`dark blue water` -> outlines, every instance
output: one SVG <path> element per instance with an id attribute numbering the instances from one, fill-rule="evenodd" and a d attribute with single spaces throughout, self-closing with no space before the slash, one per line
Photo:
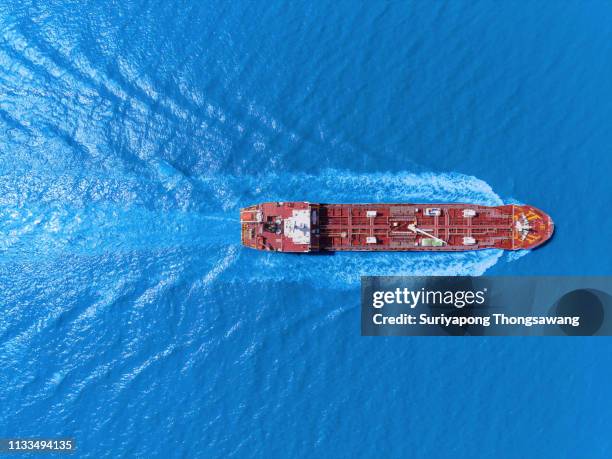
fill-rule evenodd
<path id="1" fill-rule="evenodd" d="M 612 345 L 603 339 L 384 339 L 359 337 L 359 276 L 363 274 L 612 274 L 610 227 L 612 151 L 612 5 L 608 2 L 367 2 L 276 2 L 22 1 L 0 1 L 0 436 L 73 436 L 81 457 L 610 457 Z M 262 200 L 322 201 L 464 201 L 487 204 L 521 202 L 541 207 L 555 219 L 558 229 L 551 243 L 531 253 L 478 252 L 459 254 L 344 254 L 319 258 L 261 253 L 239 247 L 238 208 Z"/>

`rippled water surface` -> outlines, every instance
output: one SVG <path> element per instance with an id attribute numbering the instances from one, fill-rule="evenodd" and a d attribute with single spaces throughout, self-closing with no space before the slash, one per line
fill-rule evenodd
<path id="1" fill-rule="evenodd" d="M 609 208 L 612 198 L 608 175 L 612 167 L 612 7 L 610 3 L 377 2 L 275 2 L 23 1 L 0 2 L 0 436 L 74 436 L 80 457 L 610 457 L 610 345 L 606 340 L 363 338 L 359 336 L 359 276 L 369 274 L 612 274 Z M 238 208 L 264 200 L 528 203 L 550 212 L 558 227 L 552 242 L 532 253 L 491 251 L 449 254 L 343 254 L 316 257 L 261 253 L 240 248 Z"/>

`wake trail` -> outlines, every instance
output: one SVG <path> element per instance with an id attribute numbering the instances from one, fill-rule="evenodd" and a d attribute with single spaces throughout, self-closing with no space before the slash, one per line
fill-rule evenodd
<path id="1" fill-rule="evenodd" d="M 242 206 L 262 201 L 303 201 L 336 203 L 371 202 L 466 202 L 487 205 L 501 205 L 502 200 L 487 183 L 475 177 L 456 173 L 412 173 L 408 172 L 392 173 L 356 173 L 342 170 L 326 169 L 317 175 L 298 173 L 280 173 L 255 176 L 216 176 L 193 178 L 199 187 L 208 189 L 224 210 L 236 210 Z"/>
<path id="2" fill-rule="evenodd" d="M 164 186 L 158 197 L 164 207 L 144 206 L 137 192 L 123 207 L 119 202 L 95 202 L 88 205 L 86 200 L 78 200 L 76 190 L 61 195 L 59 200 L 43 205 L 4 202 L 0 209 L 0 251 L 8 258 L 61 254 L 98 254 L 127 251 L 150 251 L 187 247 L 202 254 L 206 261 L 204 265 L 217 274 L 209 278 L 204 273 L 205 285 L 213 280 L 244 281 L 276 280 L 322 282 L 338 285 L 353 285 L 364 275 L 480 275 L 497 263 L 504 252 L 493 250 L 453 253 L 340 253 L 328 256 L 311 256 L 258 252 L 240 247 L 239 208 L 264 201 L 308 200 L 314 202 L 462 202 L 487 205 L 500 205 L 502 200 L 487 183 L 475 177 L 456 173 L 357 173 L 341 170 L 325 169 L 318 175 L 287 172 L 245 176 L 225 175 L 191 177 L 171 181 L 172 186 Z M 122 189 L 120 196 L 133 196 Z M 143 191 L 152 188 L 141 183 Z M 506 258 L 511 262 L 520 256 Z"/>
<path id="3" fill-rule="evenodd" d="M 9 208 L 0 208 L 0 249 L 6 258 L 17 258 L 64 254 L 98 255 L 111 252 L 160 250 L 168 248 L 183 247 L 203 248 L 213 246 L 226 245 L 232 242 L 231 233 L 238 234 L 239 218 L 224 214 L 210 215 L 180 211 L 157 211 L 141 207 L 123 208 L 113 205 L 96 204 L 85 208 L 75 208 L 68 206 Z"/>

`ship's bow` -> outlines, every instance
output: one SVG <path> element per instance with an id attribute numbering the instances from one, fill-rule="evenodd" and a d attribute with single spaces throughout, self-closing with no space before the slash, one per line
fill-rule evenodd
<path id="1" fill-rule="evenodd" d="M 513 247 L 515 250 L 522 249 L 531 249 L 543 244 L 551 238 L 554 231 L 554 223 L 551 217 L 541 210 L 532 206 L 515 206 L 513 208 Z"/>

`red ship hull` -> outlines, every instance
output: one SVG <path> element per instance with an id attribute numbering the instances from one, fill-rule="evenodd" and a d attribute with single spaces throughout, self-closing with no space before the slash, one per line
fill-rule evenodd
<path id="1" fill-rule="evenodd" d="M 552 236 L 554 225 L 549 215 L 534 207 L 523 205 L 506 205 L 493 207 L 467 204 L 317 204 L 305 202 L 269 202 L 241 209 L 242 243 L 246 246 L 254 249 L 286 252 L 357 251 L 462 251 L 494 248 L 510 250 L 531 249 L 543 243 Z"/>

